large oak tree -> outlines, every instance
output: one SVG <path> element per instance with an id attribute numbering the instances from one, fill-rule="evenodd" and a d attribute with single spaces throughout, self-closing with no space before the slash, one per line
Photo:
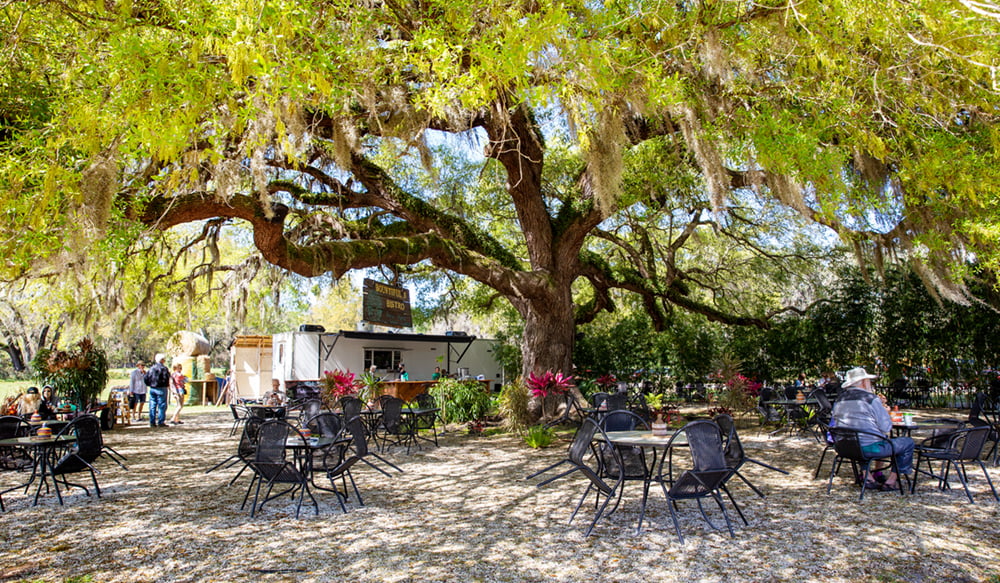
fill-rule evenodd
<path id="1" fill-rule="evenodd" d="M 475 279 L 508 300 L 524 319 L 524 370 L 569 370 L 575 324 L 613 307 L 616 290 L 637 294 L 660 326 L 676 306 L 735 324 L 764 324 L 769 314 L 734 301 L 740 284 L 698 262 L 690 242 L 707 231 L 758 258 L 786 260 L 796 257 L 792 236 L 773 232 L 787 209 L 841 234 L 862 257 L 880 264 L 889 254 L 908 259 L 933 288 L 964 301 L 963 270 L 972 254 L 989 268 L 997 266 L 996 21 L 948 2 L 800 1 L 559 2 L 555 1 L 162 0 L 49 2 L 0 4 L 5 39 L 0 100 L 5 158 L 0 169 L 9 275 L 51 250 L 71 251 L 84 243 L 71 225 L 110 244 L 128 245 L 137 224 L 161 230 L 192 222 L 230 220 L 248 224 L 254 245 L 267 261 L 301 275 L 343 274 L 352 269 L 427 264 Z M 442 133 L 484 150 L 481 179 L 495 177 L 493 201 L 476 206 L 404 178 L 400 163 L 419 153 L 427 168 L 440 170 L 444 159 L 433 154 Z M 573 155 L 553 157 L 556 142 Z M 516 224 L 516 238 L 495 226 Z"/>

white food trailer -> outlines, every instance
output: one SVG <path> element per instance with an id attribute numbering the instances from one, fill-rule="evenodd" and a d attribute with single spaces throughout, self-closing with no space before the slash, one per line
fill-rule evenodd
<path id="1" fill-rule="evenodd" d="M 460 378 L 478 378 L 492 381 L 495 386 L 504 382 L 502 368 L 495 358 L 499 344 L 496 340 L 482 339 L 462 333 L 447 333 L 443 335 L 388 333 L 342 330 L 338 332 L 303 331 L 281 333 L 273 336 L 272 348 L 274 376 L 284 382 L 319 380 L 325 371 L 342 370 L 361 375 L 375 365 L 377 374 L 385 380 L 397 380 L 396 371 L 400 363 L 404 364 L 410 380 L 429 380 L 437 367 Z"/>

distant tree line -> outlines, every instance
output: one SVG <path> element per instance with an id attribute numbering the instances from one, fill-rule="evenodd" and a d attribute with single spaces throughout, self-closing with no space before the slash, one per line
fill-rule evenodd
<path id="1" fill-rule="evenodd" d="M 856 365 L 878 371 L 885 383 L 900 377 L 925 378 L 933 382 L 948 380 L 983 385 L 1000 361 L 1000 314 L 988 304 L 995 304 L 997 290 L 988 283 L 973 283 L 977 297 L 986 298 L 988 302 L 963 305 L 934 297 L 917 275 L 907 268 L 892 267 L 880 277 L 867 277 L 857 268 L 846 269 L 830 289 L 828 298 L 814 304 L 802 314 L 789 314 L 774 320 L 768 329 L 726 326 L 688 315 L 676 319 L 668 330 L 657 333 L 641 314 L 635 314 L 610 322 L 581 329 L 574 360 L 577 369 L 626 376 L 667 376 L 675 381 L 689 382 L 709 379 L 723 353 L 742 361 L 742 372 L 749 377 L 775 382 L 790 381 L 802 372 L 814 380 L 826 372 L 837 372 Z"/>

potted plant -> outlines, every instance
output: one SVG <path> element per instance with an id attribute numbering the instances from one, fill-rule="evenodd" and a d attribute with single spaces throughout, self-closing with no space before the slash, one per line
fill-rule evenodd
<path id="1" fill-rule="evenodd" d="M 77 406 L 80 411 L 86 411 L 96 404 L 97 399 L 108 383 L 108 362 L 104 352 L 96 347 L 90 339 L 86 338 L 76 344 L 75 350 L 66 351 L 51 349 L 38 350 L 31 364 L 38 375 L 39 384 L 50 384 L 58 395 Z"/>
<path id="2" fill-rule="evenodd" d="M 320 382 L 323 389 L 322 398 L 328 408 L 333 408 L 344 396 L 357 396 L 361 388 L 361 384 L 356 378 L 354 374 L 349 371 L 343 371 L 336 369 L 333 371 L 324 371 L 324 375 Z"/>

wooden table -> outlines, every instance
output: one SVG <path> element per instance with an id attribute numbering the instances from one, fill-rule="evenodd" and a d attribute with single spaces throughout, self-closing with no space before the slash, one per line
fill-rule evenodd
<path id="1" fill-rule="evenodd" d="M 216 403 L 218 399 L 218 385 L 216 379 L 202 380 L 188 380 L 187 382 L 190 387 L 186 405 L 198 405 L 198 400 L 195 396 L 196 386 L 201 395 L 201 405 L 206 405 L 208 401 Z"/>

